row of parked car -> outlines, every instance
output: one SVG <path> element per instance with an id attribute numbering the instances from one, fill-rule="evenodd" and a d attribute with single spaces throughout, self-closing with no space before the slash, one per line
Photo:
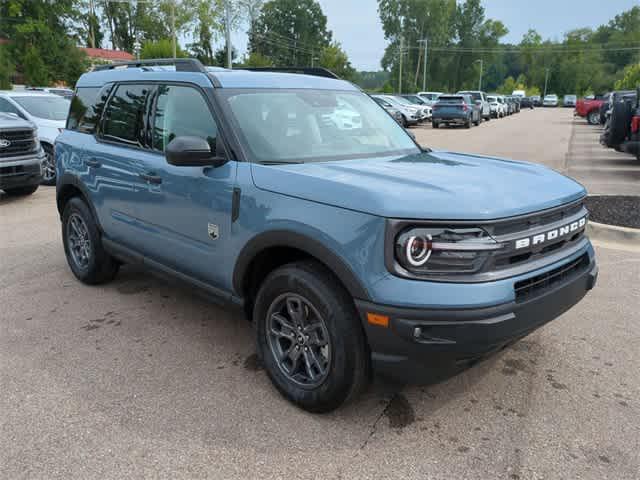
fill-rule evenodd
<path id="1" fill-rule="evenodd" d="M 0 189 L 11 195 L 24 195 L 34 193 L 40 184 L 51 185 L 56 184 L 56 173 L 54 159 L 54 142 L 65 126 L 73 91 L 68 89 L 30 87 L 8 91 L 0 91 Z"/>
<path id="2" fill-rule="evenodd" d="M 593 95 L 577 101 L 574 115 L 585 118 L 591 125 L 602 125 L 604 128 L 600 138 L 601 145 L 634 155 L 640 161 L 640 87 L 636 90 L 619 90 L 600 95 Z"/>
<path id="3" fill-rule="evenodd" d="M 512 95 L 488 94 L 482 91 L 460 91 L 454 94 L 449 94 L 441 92 L 419 92 L 414 94 L 392 95 L 373 95 L 374 100 L 386 110 L 404 127 L 410 127 L 428 121 L 432 123 L 433 128 L 438 128 L 442 125 L 460 125 L 470 128 L 492 118 L 502 118 L 517 113 L 523 108 L 534 108 L 534 103 L 530 98 Z"/>

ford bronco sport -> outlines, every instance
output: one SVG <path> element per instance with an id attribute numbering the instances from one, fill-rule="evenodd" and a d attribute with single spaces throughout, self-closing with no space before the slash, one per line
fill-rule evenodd
<path id="1" fill-rule="evenodd" d="M 597 269 L 593 249 L 586 235 L 585 189 L 573 180 L 539 165 L 421 148 L 376 102 L 352 84 L 318 70 L 305 74 L 204 68 L 198 61 L 186 59 L 168 67 L 161 61 L 102 67 L 79 78 L 66 129 L 57 139 L 57 206 L 61 217 L 64 248 L 72 274 L 89 285 L 111 281 L 121 263 L 137 263 L 188 282 L 227 303 L 243 308 L 254 324 L 258 353 L 269 377 L 285 397 L 310 412 L 330 411 L 362 390 L 373 372 L 417 383 L 433 365 L 474 361 L 523 337 L 576 304 L 596 282 Z M 361 117 L 359 128 L 344 128 L 335 119 L 336 109 Z"/>
<path id="2" fill-rule="evenodd" d="M 15 115 L 0 112 L 0 189 L 9 195 L 30 195 L 36 191 L 42 179 L 42 165 L 44 161 L 45 154 L 39 143 L 35 126 L 31 123 Z"/>

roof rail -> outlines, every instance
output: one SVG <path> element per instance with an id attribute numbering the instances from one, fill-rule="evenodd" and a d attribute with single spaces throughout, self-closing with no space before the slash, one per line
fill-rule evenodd
<path id="1" fill-rule="evenodd" d="M 152 59 L 123 62 L 94 66 L 94 71 L 111 70 L 119 67 L 134 68 L 139 68 L 147 66 L 175 66 L 176 71 L 185 72 L 194 72 L 207 73 L 207 71 L 199 60 L 191 58 L 175 58 L 165 59 Z"/>
<path id="2" fill-rule="evenodd" d="M 322 67 L 238 67 L 239 69 L 251 71 L 264 72 L 269 72 L 292 73 L 311 75 L 321 77 L 336 79 L 341 79 L 334 72 Z"/>

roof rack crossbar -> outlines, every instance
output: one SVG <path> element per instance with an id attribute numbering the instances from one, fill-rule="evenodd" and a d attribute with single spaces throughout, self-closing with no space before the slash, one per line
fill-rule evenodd
<path id="1" fill-rule="evenodd" d="M 207 73 L 206 69 L 199 60 L 191 58 L 175 58 L 165 59 L 153 59 L 129 61 L 95 66 L 93 71 L 110 70 L 120 67 L 133 68 L 139 68 L 147 66 L 163 66 L 167 65 L 171 66 L 175 66 L 176 71 L 185 72 L 194 72 Z"/>
<path id="2" fill-rule="evenodd" d="M 260 72 L 294 73 L 310 75 L 335 79 L 340 79 L 340 77 L 333 72 L 323 67 L 238 67 L 239 69 L 244 70 Z"/>

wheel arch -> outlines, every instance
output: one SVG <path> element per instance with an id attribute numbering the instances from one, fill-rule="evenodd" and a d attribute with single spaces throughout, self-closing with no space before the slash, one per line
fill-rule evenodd
<path id="1" fill-rule="evenodd" d="M 86 188 L 76 177 L 68 173 L 66 173 L 59 179 L 56 190 L 56 206 L 61 218 L 65 207 L 70 199 L 77 196 L 81 197 L 85 202 L 89 208 L 93 216 L 100 231 L 102 231 L 102 229 L 96 212 L 94 206 L 90 200 L 90 197 Z"/>
<path id="2" fill-rule="evenodd" d="M 326 267 L 344 287 L 354 299 L 365 299 L 370 298 L 366 289 L 348 264 L 337 254 L 320 242 L 306 235 L 284 230 L 275 230 L 262 233 L 254 237 L 244 246 L 239 255 L 233 273 L 233 289 L 238 296 L 244 298 L 245 308 L 250 310 L 253 302 L 253 297 L 263 279 L 274 269 L 284 264 L 301 259 L 314 259 Z"/>

